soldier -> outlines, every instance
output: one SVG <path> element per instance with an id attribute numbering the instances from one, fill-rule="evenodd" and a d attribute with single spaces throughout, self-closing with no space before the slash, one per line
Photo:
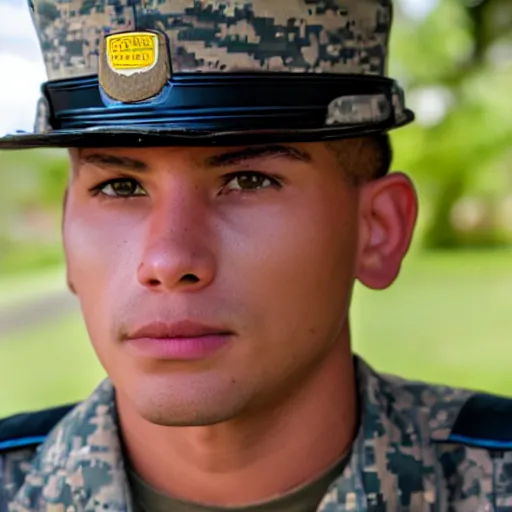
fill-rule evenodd
<path id="1" fill-rule="evenodd" d="M 78 405 L 16 416 L 0 422 L 0 507 L 1 511 L 193 511 L 383 511 L 442 512 L 507 511 L 512 509 L 510 403 L 502 398 L 404 380 L 378 373 L 351 351 L 348 315 L 354 281 L 379 290 L 393 284 L 410 243 L 417 211 L 414 187 L 403 173 L 390 173 L 391 151 L 387 132 L 414 120 L 397 83 L 385 75 L 391 15 L 390 0 L 297 0 L 116 2 L 109 8 L 99 1 L 32 0 L 31 9 L 47 64 L 48 80 L 43 86 L 36 133 L 17 133 L 0 139 L 0 148 L 68 147 L 71 165 L 63 230 L 69 288 L 78 296 L 92 344 L 109 378 Z"/>

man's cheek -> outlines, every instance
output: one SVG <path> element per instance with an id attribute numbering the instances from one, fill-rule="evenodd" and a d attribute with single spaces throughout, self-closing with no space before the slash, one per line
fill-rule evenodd
<path id="1" fill-rule="evenodd" d="M 109 269 L 112 264 L 112 258 L 115 262 L 116 255 L 111 253 L 110 248 L 100 240 L 97 233 L 83 228 L 81 222 L 70 222 L 69 217 L 66 221 L 64 233 L 64 246 L 67 269 L 68 279 L 74 290 L 82 301 L 90 292 L 91 287 L 95 288 L 99 281 L 103 282 Z"/>

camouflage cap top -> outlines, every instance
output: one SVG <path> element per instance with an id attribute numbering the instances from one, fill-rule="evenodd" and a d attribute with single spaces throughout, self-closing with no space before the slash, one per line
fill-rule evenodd
<path id="1" fill-rule="evenodd" d="M 40 41 L 48 75 L 37 110 L 35 133 L 17 133 L 0 139 L 0 148 L 99 146 L 119 145 L 230 144 L 275 140 L 284 141 L 312 141 L 385 131 L 412 122 L 413 113 L 405 108 L 403 94 L 397 83 L 386 76 L 388 41 L 392 17 L 392 0 L 29 0 L 29 6 Z"/>

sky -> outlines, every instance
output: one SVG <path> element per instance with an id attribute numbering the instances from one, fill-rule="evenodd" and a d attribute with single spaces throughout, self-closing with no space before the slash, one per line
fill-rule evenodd
<path id="1" fill-rule="evenodd" d="M 0 136 L 17 130 L 32 131 L 34 120 L 36 103 L 39 97 L 40 86 L 46 79 L 44 64 L 36 33 L 30 17 L 27 0 L 0 0 Z M 421 17 L 427 14 L 436 4 L 438 0 L 394 0 L 399 2 L 406 13 L 412 17 Z"/>
<path id="2" fill-rule="evenodd" d="M 26 0 L 0 0 L 0 136 L 18 130 L 32 131 L 34 120 L 36 103 L 39 96 L 40 84 L 46 80 L 46 75 L 43 60 L 35 30 L 30 17 L 28 6 Z"/>

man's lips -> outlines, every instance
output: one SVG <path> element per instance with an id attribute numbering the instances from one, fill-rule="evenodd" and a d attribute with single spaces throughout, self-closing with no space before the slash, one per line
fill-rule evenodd
<path id="1" fill-rule="evenodd" d="M 213 326 L 208 326 L 197 322 L 189 321 L 181 321 L 171 323 L 159 322 L 155 322 L 144 325 L 138 328 L 128 335 L 127 339 L 150 338 L 162 338 L 166 339 L 183 338 L 194 338 L 212 335 L 230 335 L 233 333 L 224 328 Z"/>
<path id="2" fill-rule="evenodd" d="M 129 350 L 135 355 L 154 359 L 177 360 L 194 360 L 206 358 L 227 344 L 234 334 L 224 328 L 211 326 L 189 321 L 181 321 L 173 323 L 156 322 L 144 325 L 131 332 L 126 338 L 125 342 Z"/>

